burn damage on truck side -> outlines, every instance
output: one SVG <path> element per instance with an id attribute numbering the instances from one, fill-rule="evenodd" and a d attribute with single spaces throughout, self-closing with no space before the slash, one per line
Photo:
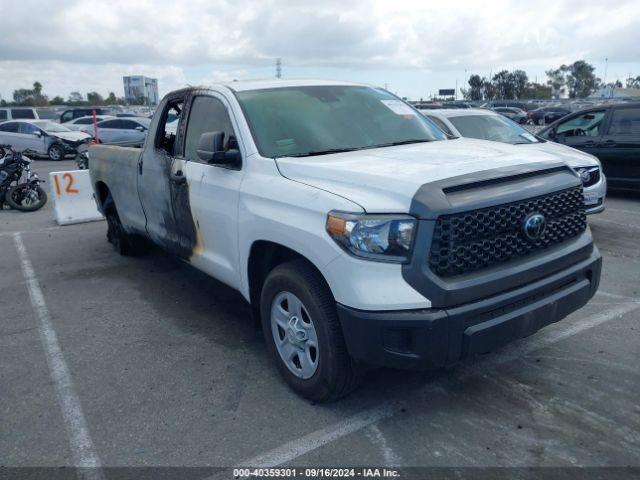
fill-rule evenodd
<path id="1" fill-rule="evenodd" d="M 196 252 L 198 243 L 197 222 L 194 218 L 190 202 L 189 184 L 186 180 L 183 154 L 186 122 L 181 120 L 170 149 L 167 145 L 167 137 L 163 126 L 166 124 L 169 111 L 173 108 L 179 110 L 181 118 L 188 118 L 190 103 L 194 93 L 194 89 L 182 89 L 163 99 L 158 109 L 163 114 L 154 116 L 149 132 L 154 132 L 153 149 L 145 148 L 142 158 L 141 181 L 144 181 L 146 162 L 159 162 L 160 177 L 152 174 L 159 183 L 158 188 L 164 191 L 143 203 L 147 220 L 147 232 L 151 235 L 154 226 L 149 221 L 150 210 L 156 210 L 161 213 L 164 220 L 153 240 L 164 249 L 186 260 L 190 260 Z"/>
<path id="2" fill-rule="evenodd" d="M 158 246 L 188 261 L 198 252 L 197 219 L 194 219 L 190 202 L 190 187 L 184 175 L 185 161 L 182 154 L 185 127 L 182 122 L 175 134 L 168 135 L 165 131 L 169 110 L 177 105 L 182 116 L 188 115 L 188 103 L 192 89 L 183 89 L 164 98 L 158 108 L 159 115 L 155 115 L 149 127 L 149 135 L 142 149 L 98 145 L 91 147 L 89 155 L 93 160 L 90 172 L 95 189 L 98 208 L 104 213 L 104 206 L 108 196 L 112 198 L 124 230 L 129 234 L 147 237 Z"/>

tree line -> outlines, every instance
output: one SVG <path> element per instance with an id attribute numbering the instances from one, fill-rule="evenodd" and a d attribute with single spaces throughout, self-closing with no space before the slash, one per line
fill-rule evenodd
<path id="1" fill-rule="evenodd" d="M 547 80 L 545 84 L 530 81 L 526 73 L 522 70 L 515 70 L 511 72 L 504 70 L 498 72 L 489 78 L 474 74 L 469 77 L 467 89 L 462 89 L 464 99 L 471 100 L 520 99 L 545 99 L 558 98 L 565 94 L 570 98 L 584 98 L 603 87 L 622 88 L 623 84 L 619 81 L 605 84 L 594 73 L 595 67 L 583 60 L 579 60 L 570 64 L 546 71 Z M 626 83 L 626 88 L 640 88 L 640 76 L 627 78 Z"/>
<path id="2" fill-rule="evenodd" d="M 115 105 L 125 105 L 126 103 L 124 98 L 116 96 L 114 92 L 110 92 L 106 98 L 105 98 L 97 92 L 88 92 L 85 96 L 77 91 L 71 92 L 66 100 L 60 96 L 55 96 L 51 99 L 43 93 L 43 85 L 37 80 L 29 90 L 25 88 L 14 90 L 13 95 L 13 101 L 0 100 L 0 106 L 18 106 L 43 107 L 57 105 L 82 106 Z"/>

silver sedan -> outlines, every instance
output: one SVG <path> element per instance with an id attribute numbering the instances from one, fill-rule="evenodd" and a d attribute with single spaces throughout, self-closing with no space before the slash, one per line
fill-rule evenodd
<path id="1" fill-rule="evenodd" d="M 107 119 L 97 123 L 97 140 L 102 143 L 107 144 L 138 147 L 142 146 L 145 140 L 151 120 L 147 118 L 137 117 L 132 118 L 117 118 Z M 80 129 L 82 131 L 91 134 L 93 133 L 93 125 L 87 125 Z"/>

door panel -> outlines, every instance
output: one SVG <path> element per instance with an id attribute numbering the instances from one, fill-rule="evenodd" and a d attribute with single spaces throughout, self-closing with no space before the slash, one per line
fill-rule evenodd
<path id="1" fill-rule="evenodd" d="M 186 259 L 191 257 L 195 243 L 195 227 L 188 217 L 183 215 L 178 221 L 174 213 L 174 204 L 188 207 L 188 186 L 184 179 L 177 176 L 178 170 L 183 171 L 180 164 L 175 162 L 174 152 L 180 143 L 168 145 L 164 142 L 167 111 L 171 109 L 173 103 L 184 103 L 184 99 L 181 95 L 163 100 L 158 109 L 164 114 L 155 116 L 150 126 L 149 131 L 154 133 L 153 141 L 148 142 L 144 149 L 138 171 L 138 188 L 140 200 L 146 217 L 146 232 L 154 242 L 170 252 Z"/>
<path id="2" fill-rule="evenodd" d="M 604 172 L 612 186 L 622 188 L 640 188 L 640 107 L 620 107 L 613 109 L 607 130 L 601 141 L 599 157 L 603 165 Z"/>
<path id="3" fill-rule="evenodd" d="M 197 144 L 202 133 L 220 131 L 225 132 L 225 145 L 231 136 L 235 137 L 233 125 L 228 113 L 228 105 L 223 96 L 196 96 L 191 103 L 189 111 L 189 121 L 185 138 L 185 161 L 184 165 L 189 186 L 189 196 L 192 218 L 195 223 L 197 232 L 197 244 L 191 259 L 192 263 L 221 281 L 235 288 L 239 288 L 240 282 L 238 255 L 238 210 L 240 185 L 244 172 L 206 163 L 197 158 Z"/>
<path id="4" fill-rule="evenodd" d="M 20 149 L 29 149 L 41 153 L 46 153 L 45 146 L 45 134 L 41 132 L 39 128 L 27 123 L 20 123 L 18 136 L 20 137 L 20 142 L 22 146 Z M 37 136 L 35 132 L 39 132 L 42 136 Z"/>

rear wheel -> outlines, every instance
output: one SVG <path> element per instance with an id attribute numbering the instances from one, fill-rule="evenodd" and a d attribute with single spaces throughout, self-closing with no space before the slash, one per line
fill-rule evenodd
<path id="1" fill-rule="evenodd" d="M 281 374 L 292 389 L 309 400 L 321 402 L 337 399 L 351 392 L 359 382 L 358 368 L 347 352 L 333 296 L 321 275 L 304 260 L 295 260 L 277 266 L 267 277 L 261 295 L 261 316 L 263 331 L 269 350 Z"/>
<path id="2" fill-rule="evenodd" d="M 108 241 L 112 244 L 118 253 L 125 256 L 136 256 L 141 254 L 144 250 L 144 242 L 139 237 L 127 233 L 124 228 L 121 222 L 114 201 L 109 193 L 104 205 L 104 211 L 108 226 L 107 237 Z"/>
<path id="3" fill-rule="evenodd" d="M 47 201 L 47 194 L 41 187 L 32 185 L 27 183 L 16 185 L 7 190 L 5 196 L 6 203 L 12 208 L 16 210 L 28 212 L 29 211 L 35 211 L 43 207 Z"/>
<path id="4" fill-rule="evenodd" d="M 54 144 L 49 147 L 49 148 L 47 152 L 49 159 L 55 161 L 63 160 L 64 158 L 64 149 L 58 144 Z"/>

